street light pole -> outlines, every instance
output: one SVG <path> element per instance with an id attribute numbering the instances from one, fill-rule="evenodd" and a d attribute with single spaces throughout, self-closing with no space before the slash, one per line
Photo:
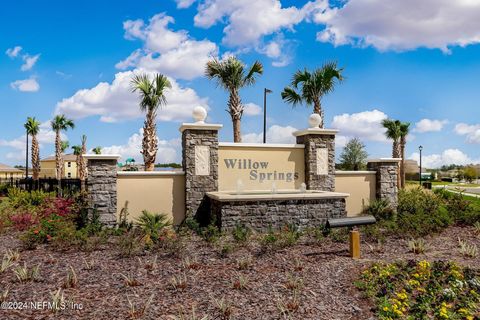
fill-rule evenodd
<path id="1" fill-rule="evenodd" d="M 422 154 L 423 146 L 420 145 L 419 148 L 420 155 L 419 172 L 419 178 L 420 186 L 422 186 Z"/>
<path id="2" fill-rule="evenodd" d="M 273 91 L 264 87 L 264 120 L 263 137 L 263 142 L 265 145 L 266 141 L 266 122 L 267 106 L 266 101 L 267 93 L 271 93 Z"/>

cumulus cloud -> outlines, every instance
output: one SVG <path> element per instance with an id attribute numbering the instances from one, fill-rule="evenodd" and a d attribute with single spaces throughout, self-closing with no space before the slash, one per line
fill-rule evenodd
<path id="1" fill-rule="evenodd" d="M 373 141 L 386 142 L 387 140 L 384 134 L 385 130 L 381 124 L 382 120 L 387 119 L 387 115 L 381 111 L 375 109 L 371 111 L 366 111 L 350 114 L 345 113 L 345 114 L 334 116 L 332 124 L 332 127 L 339 130 L 340 135 L 344 137 L 342 141 L 344 142 L 351 138 L 356 137 L 366 141 Z"/>
<path id="2" fill-rule="evenodd" d="M 15 46 L 15 47 L 7 49 L 5 53 L 6 53 L 6 55 L 13 59 L 14 58 L 18 56 L 22 49 L 22 47 L 20 46 Z"/>
<path id="3" fill-rule="evenodd" d="M 37 92 L 40 88 L 40 86 L 35 77 L 30 77 L 30 78 L 22 80 L 17 80 L 11 83 L 10 84 L 11 88 L 23 92 Z"/>
<path id="4" fill-rule="evenodd" d="M 415 125 L 414 131 L 417 132 L 421 133 L 430 132 L 437 132 L 442 130 L 445 124 L 449 123 L 448 122 L 447 120 L 439 120 L 427 119 L 423 119 L 418 122 Z"/>
<path id="5" fill-rule="evenodd" d="M 143 41 L 143 48 L 135 50 L 131 55 L 124 60 L 117 63 L 116 67 L 121 70 L 133 67 L 159 72 L 175 78 L 190 80 L 203 75 L 205 64 L 213 57 L 218 57 L 218 48 L 216 44 L 206 39 L 202 40 L 196 40 L 189 36 L 188 32 L 184 30 L 173 31 L 168 26 L 174 23 L 174 19 L 170 16 L 162 13 L 152 17 L 147 25 L 143 20 L 129 20 L 124 22 L 125 38 L 132 40 L 137 39 Z"/>
<path id="6" fill-rule="evenodd" d="M 177 8 L 182 9 L 188 8 L 196 1 L 194 0 L 175 0 L 177 4 Z"/>
<path id="7" fill-rule="evenodd" d="M 294 53 L 294 49 L 295 45 L 293 41 L 287 40 L 281 35 L 279 35 L 269 42 L 265 44 L 258 46 L 256 50 L 260 53 L 265 55 L 270 58 L 273 59 L 272 66 L 277 67 L 282 67 L 288 65 L 292 61 Z"/>
<path id="8" fill-rule="evenodd" d="M 287 143 L 291 144 L 296 142 L 296 138 L 291 134 L 298 129 L 291 126 L 285 126 L 273 125 L 267 129 L 267 143 Z M 242 136 L 242 142 L 249 143 L 259 143 L 263 142 L 263 132 L 261 133 L 248 133 Z"/>
<path id="9" fill-rule="evenodd" d="M 36 63 L 40 57 L 40 54 L 39 54 L 32 56 L 28 55 L 24 55 L 23 58 L 24 63 L 21 67 L 21 71 L 26 71 L 31 70 Z"/>
<path id="10" fill-rule="evenodd" d="M 349 44 L 361 46 L 372 46 L 381 51 L 390 50 L 404 51 L 422 47 L 439 49 L 447 53 L 453 45 L 462 47 L 480 42 L 480 2 L 469 0 L 450 1 L 446 0 L 428 0 L 418 1 L 414 0 L 398 1 L 370 0 L 349 0 L 339 7 L 332 6 L 316 12 L 313 19 L 316 23 L 324 25 L 324 29 L 317 34 L 317 40 L 323 42 L 330 42 L 336 46 Z"/>
<path id="11" fill-rule="evenodd" d="M 460 123 L 455 126 L 455 127 L 454 131 L 459 135 L 466 136 L 466 138 L 467 142 L 480 144 L 480 124 L 472 125 L 471 125 L 464 123 Z"/>
<path id="12" fill-rule="evenodd" d="M 466 165 L 474 163 L 480 163 L 480 159 L 473 159 L 459 149 L 446 149 L 440 154 L 434 154 L 426 155 L 422 154 L 422 164 L 427 168 L 438 168 L 444 165 L 449 165 L 453 164 L 460 165 Z M 420 158 L 419 153 L 416 152 L 411 154 L 409 158 L 417 161 L 418 163 Z"/>
<path id="13" fill-rule="evenodd" d="M 142 149 L 143 129 L 140 129 L 138 133 L 134 133 L 128 140 L 125 144 L 121 145 L 114 145 L 101 148 L 103 154 L 120 154 L 123 161 L 129 158 L 134 158 L 137 163 L 143 163 L 143 157 L 140 152 Z M 178 161 L 177 156 L 177 150 L 180 144 L 178 139 L 168 141 L 166 140 L 158 140 L 158 148 L 156 162 L 163 163 L 168 163 Z"/>
<path id="14" fill-rule="evenodd" d="M 253 103 L 248 103 L 244 105 L 244 115 L 250 116 L 254 116 L 259 115 L 262 111 L 262 109 L 257 105 Z"/>
<path id="15" fill-rule="evenodd" d="M 90 89 L 83 89 L 78 91 L 72 96 L 57 103 L 55 114 L 64 114 L 75 119 L 79 119 L 91 116 L 100 116 L 100 120 L 104 122 L 116 122 L 122 120 L 143 117 L 138 105 L 139 100 L 138 95 L 131 92 L 131 81 L 132 77 L 135 73 L 148 72 L 144 70 L 136 69 L 136 70 L 117 73 L 112 83 L 102 82 Z M 190 119 L 193 108 L 197 106 L 202 106 L 208 109 L 207 99 L 199 97 L 193 89 L 181 87 L 175 80 L 170 78 L 172 88 L 166 91 L 167 105 L 160 108 L 157 113 L 158 120 L 169 121 L 181 121 L 186 119 Z"/>

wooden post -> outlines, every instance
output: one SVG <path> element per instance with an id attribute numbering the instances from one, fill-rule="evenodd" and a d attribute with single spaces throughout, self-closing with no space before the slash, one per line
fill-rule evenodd
<path id="1" fill-rule="evenodd" d="M 349 235 L 350 245 L 350 256 L 354 259 L 359 259 L 360 257 L 360 234 L 358 230 L 351 230 Z"/>

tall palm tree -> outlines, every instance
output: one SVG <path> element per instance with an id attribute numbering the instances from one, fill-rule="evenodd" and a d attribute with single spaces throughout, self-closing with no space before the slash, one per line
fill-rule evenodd
<path id="1" fill-rule="evenodd" d="M 263 74 L 263 65 L 257 60 L 247 71 L 245 64 L 235 57 L 231 56 L 225 60 L 214 59 L 208 62 L 206 66 L 205 74 L 207 78 L 216 80 L 218 85 L 222 87 L 229 92 L 229 99 L 227 104 L 228 108 L 227 111 L 231 117 L 233 125 L 233 130 L 234 142 L 241 142 L 241 119 L 243 114 L 244 108 L 239 94 L 239 90 L 244 87 L 249 86 L 254 84 L 256 80 L 256 76 Z"/>
<path id="2" fill-rule="evenodd" d="M 407 136 L 409 132 L 410 123 L 406 122 L 402 122 L 400 126 L 400 150 L 402 161 L 401 159 L 400 178 L 400 184 L 401 188 L 405 188 L 405 148 L 407 140 Z"/>
<path id="3" fill-rule="evenodd" d="M 82 146 L 80 145 L 75 145 L 71 147 L 73 149 L 73 153 L 76 157 L 77 177 L 78 179 L 80 176 L 80 169 L 82 158 Z"/>
<path id="4" fill-rule="evenodd" d="M 395 158 L 400 158 L 401 156 L 400 144 L 401 132 L 401 123 L 399 120 L 385 119 L 382 121 L 382 125 L 386 130 L 385 134 L 388 139 L 392 140 L 392 157 Z"/>
<path id="5" fill-rule="evenodd" d="M 70 145 L 68 140 L 64 140 L 66 141 L 61 141 L 61 152 L 64 153 L 70 146 Z"/>
<path id="6" fill-rule="evenodd" d="M 27 117 L 27 121 L 24 125 L 28 135 L 32 136 L 31 153 L 31 161 L 33 173 L 32 175 L 34 181 L 39 179 L 40 169 L 39 145 L 38 141 L 37 136 L 40 130 L 40 122 L 35 119 L 35 117 Z"/>
<path id="7" fill-rule="evenodd" d="M 94 148 L 93 147 L 92 151 L 94 154 L 99 155 L 102 153 L 102 147 L 98 146 Z"/>
<path id="8" fill-rule="evenodd" d="M 85 191 L 85 182 L 87 175 L 87 163 L 85 158 L 84 157 L 84 153 L 85 155 L 87 151 L 87 147 L 86 145 L 87 139 L 86 135 L 82 135 L 81 143 L 80 161 L 78 169 L 80 182 L 81 182 L 81 191 Z"/>
<path id="9" fill-rule="evenodd" d="M 133 92 L 139 92 L 140 98 L 140 108 L 142 112 L 146 112 L 146 119 L 144 123 L 142 146 L 142 152 L 146 171 L 154 171 L 154 167 L 158 146 L 158 142 L 156 128 L 156 114 L 159 107 L 166 104 L 166 99 L 165 92 L 167 88 L 171 88 L 171 84 L 166 76 L 159 74 L 154 74 L 152 81 L 147 74 L 141 74 L 139 75 L 135 75 L 132 80 L 132 88 Z"/>
<path id="10" fill-rule="evenodd" d="M 302 71 L 298 70 L 293 76 L 290 86 L 285 87 L 281 94 L 282 99 L 290 104 L 294 107 L 299 104 L 304 103 L 308 105 L 313 105 L 313 112 L 321 116 L 321 122 L 319 126 L 322 129 L 324 125 L 324 111 L 321 104 L 322 97 L 327 94 L 334 91 L 336 83 L 344 80 L 344 77 L 342 76 L 343 68 L 338 68 L 336 62 L 330 62 L 325 64 L 320 68 L 310 72 L 306 70 Z"/>
<path id="11" fill-rule="evenodd" d="M 64 163 L 63 159 L 62 150 L 61 131 L 65 131 L 72 127 L 72 130 L 75 126 L 73 120 L 66 118 L 65 115 L 57 115 L 51 122 L 52 131 L 53 129 L 56 135 L 55 144 L 55 149 L 56 171 L 56 177 L 59 181 L 62 179 L 64 172 Z"/>

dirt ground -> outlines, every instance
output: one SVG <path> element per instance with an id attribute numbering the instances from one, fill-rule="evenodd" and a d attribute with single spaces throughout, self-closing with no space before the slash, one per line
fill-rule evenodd
<path id="1" fill-rule="evenodd" d="M 362 242 L 362 260 L 353 260 L 348 257 L 348 243 L 333 242 L 330 238 L 317 242 L 304 240 L 292 247 L 263 253 L 255 242 L 235 250 L 224 258 L 219 252 L 219 246 L 212 246 L 194 236 L 190 238 L 182 256 L 171 256 L 160 250 L 133 257 L 121 258 L 113 245 L 107 245 L 101 250 L 90 252 L 69 251 L 58 252 L 44 246 L 31 251 L 20 251 L 20 259 L 15 265 L 40 266 L 41 281 L 20 283 L 10 268 L 0 275 L 0 297 L 8 288 L 7 302 L 35 302 L 52 301 L 51 293 L 61 288 L 70 266 L 74 269 L 78 278 L 77 287 L 62 290 L 66 301 L 75 303 L 78 310 L 67 308 L 54 313 L 46 308 L 34 310 L 29 305 L 22 310 L 0 310 L 0 319 L 129 319 L 134 309 L 138 318 L 147 319 L 202 319 L 205 315 L 210 319 L 224 319 L 229 313 L 233 319 L 375 319 L 371 304 L 355 287 L 354 282 L 362 270 L 374 261 L 392 261 L 402 259 L 453 260 L 465 266 L 480 267 L 480 258 L 464 258 L 459 251 L 458 238 L 474 243 L 480 248 L 480 237 L 474 235 L 473 228 L 451 227 L 442 233 L 426 239 L 430 247 L 425 254 L 416 255 L 409 252 L 406 240 L 389 238 L 383 244 Z M 20 244 L 15 234 L 2 234 L 0 238 L 0 252 L 2 256 L 9 249 L 20 249 Z M 125 276 L 137 284 L 131 286 L 126 284 Z M 291 308 L 291 312 L 282 314 L 282 310 Z"/>

